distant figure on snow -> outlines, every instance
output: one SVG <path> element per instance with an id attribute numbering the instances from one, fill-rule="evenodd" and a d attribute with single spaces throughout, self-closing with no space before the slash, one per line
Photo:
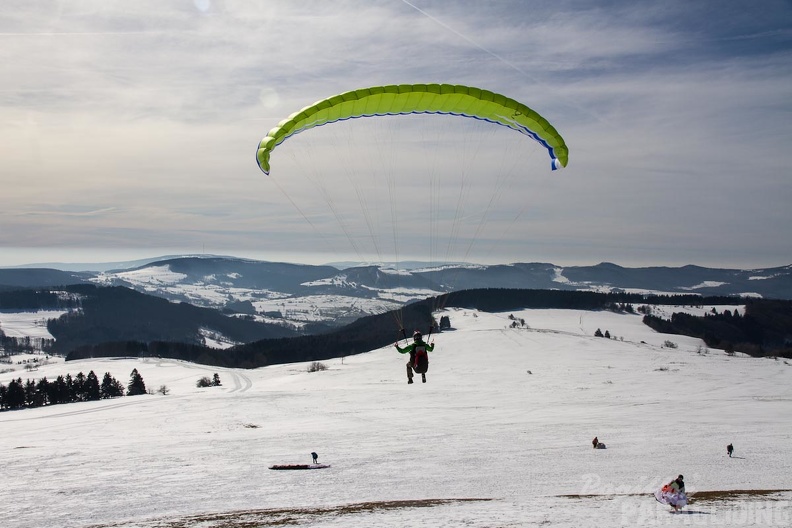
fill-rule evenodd
<path id="1" fill-rule="evenodd" d="M 316 452 L 312 452 L 311 454 L 313 461 L 314 464 L 317 464 L 318 462 L 318 455 Z"/>
<path id="2" fill-rule="evenodd" d="M 593 448 L 596 449 L 599 442 L 598 440 L 598 436 L 597 438 L 596 435 L 592 441 Z"/>
<path id="3" fill-rule="evenodd" d="M 413 334 L 414 342 L 403 348 L 399 347 L 398 342 L 394 345 L 398 352 L 402 354 L 410 352 L 410 359 L 406 365 L 408 381 L 408 385 L 413 383 L 413 372 L 421 374 L 423 383 L 426 383 L 426 373 L 428 370 L 428 352 L 432 351 L 434 347 L 433 343 L 428 344 L 423 341 L 421 332 L 417 330 Z"/>
<path id="4" fill-rule="evenodd" d="M 727 452 L 729 457 L 731 458 L 734 450 L 733 446 L 731 443 L 727 445 Z"/>

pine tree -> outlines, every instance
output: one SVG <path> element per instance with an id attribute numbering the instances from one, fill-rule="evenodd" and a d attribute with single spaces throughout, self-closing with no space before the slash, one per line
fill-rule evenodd
<path id="1" fill-rule="evenodd" d="M 60 374 L 52 385 L 50 397 L 49 399 L 51 404 L 57 404 L 68 403 L 70 400 L 70 394 L 66 379 Z"/>
<path id="2" fill-rule="evenodd" d="M 27 379 L 24 385 L 25 399 L 25 405 L 29 407 L 33 406 L 36 399 L 36 385 L 33 380 Z"/>
<path id="3" fill-rule="evenodd" d="M 12 379 L 7 388 L 6 399 L 6 407 L 10 409 L 17 409 L 23 407 L 25 404 L 25 392 L 21 377 L 16 380 Z"/>
<path id="4" fill-rule="evenodd" d="M 87 401 L 95 401 L 101 399 L 101 393 L 99 381 L 94 371 L 90 371 L 85 381 L 84 387 L 85 391 L 85 397 Z"/>
<path id="5" fill-rule="evenodd" d="M 101 398 L 105 399 L 118 397 L 124 395 L 124 386 L 108 372 L 104 376 L 100 388 Z"/>
<path id="6" fill-rule="evenodd" d="M 127 390 L 127 395 L 131 396 L 143 394 L 146 394 L 146 389 L 144 381 L 142 377 L 138 372 L 137 369 L 133 369 L 131 375 L 129 384 Z"/>
<path id="7" fill-rule="evenodd" d="M 34 402 L 34 406 L 38 407 L 49 404 L 50 384 L 46 377 L 42 377 L 36 384 L 36 394 Z"/>
<path id="8" fill-rule="evenodd" d="M 86 401 L 87 399 L 85 383 L 86 385 L 86 378 L 83 372 L 79 372 L 73 379 L 73 385 L 74 401 Z"/>
<path id="9" fill-rule="evenodd" d="M 65 375 L 65 381 L 66 391 L 68 395 L 67 399 L 64 400 L 63 403 L 67 403 L 77 401 L 74 386 L 74 382 L 70 374 Z"/>

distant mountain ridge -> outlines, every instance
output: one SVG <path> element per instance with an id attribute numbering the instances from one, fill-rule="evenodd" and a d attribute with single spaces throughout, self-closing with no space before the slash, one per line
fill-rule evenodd
<path id="1" fill-rule="evenodd" d="M 627 268 L 612 263 L 563 267 L 547 263 L 519 263 L 504 265 L 455 264 L 442 266 L 405 269 L 371 265 L 341 269 L 331 266 L 304 265 L 215 256 L 186 256 L 152 261 L 136 267 L 100 272 L 31 268 L 0 269 L 0 289 L 31 288 L 84 283 L 108 286 L 122 286 L 170 300 L 256 316 L 260 322 L 284 322 L 297 325 L 318 322 L 333 325 L 347 324 L 360 317 L 392 310 L 406 303 L 453 291 L 488 288 L 550 289 L 576 291 L 619 292 L 753 296 L 772 299 L 792 299 L 792 265 L 773 268 L 743 270 L 710 268 L 696 266 Z"/>
<path id="2" fill-rule="evenodd" d="M 0 269 L 0 288 L 5 290 L 23 288 L 49 287 L 85 283 L 89 282 L 96 274 L 89 272 L 72 272 L 49 268 L 10 268 L 8 269 Z"/>

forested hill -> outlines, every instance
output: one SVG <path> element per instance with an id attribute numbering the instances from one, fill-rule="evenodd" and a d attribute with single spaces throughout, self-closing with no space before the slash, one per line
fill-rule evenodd
<path id="1" fill-rule="evenodd" d="M 48 329 L 55 339 L 54 347 L 50 352 L 65 354 L 77 348 L 109 342 L 133 341 L 137 342 L 166 341 L 198 345 L 202 343 L 202 335 L 212 331 L 238 342 L 247 342 L 265 338 L 289 337 L 297 335 L 295 331 L 279 325 L 267 324 L 242 318 L 229 317 L 216 310 L 198 307 L 185 303 L 173 303 L 162 298 L 145 295 L 126 287 L 98 287 L 91 285 L 76 285 L 61 288 L 61 291 L 69 293 L 79 300 L 79 309 L 48 322 Z"/>
<path id="2" fill-rule="evenodd" d="M 644 323 L 659 332 L 685 335 L 702 339 L 709 347 L 722 349 L 729 353 L 740 352 L 759 357 L 779 357 L 792 358 L 792 301 L 750 299 L 745 301 L 745 313 L 741 314 L 735 310 L 714 311 L 700 318 L 686 313 L 674 313 L 669 321 L 649 314 L 644 317 Z"/>
<path id="3" fill-rule="evenodd" d="M 410 334 L 414 328 L 428 332 L 428 327 L 439 322 L 432 322 L 431 313 L 443 307 L 462 307 L 494 312 L 504 312 L 526 308 L 543 308 L 597 310 L 603 309 L 633 311 L 640 305 L 662 304 L 667 305 L 740 305 L 750 302 L 758 306 L 767 301 L 742 299 L 737 297 L 661 296 L 546 290 L 512 290 L 486 289 L 457 292 L 408 305 L 400 310 L 363 318 L 338 330 L 319 335 L 274 339 L 266 339 L 222 350 L 188 344 L 158 341 L 143 342 L 105 343 L 99 345 L 82 347 L 69 354 L 68 359 L 121 355 L 161 356 L 219 366 L 251 368 L 274 364 L 321 360 L 364 352 L 388 345 L 403 337 L 402 327 Z M 778 301 L 791 305 L 792 301 Z"/>

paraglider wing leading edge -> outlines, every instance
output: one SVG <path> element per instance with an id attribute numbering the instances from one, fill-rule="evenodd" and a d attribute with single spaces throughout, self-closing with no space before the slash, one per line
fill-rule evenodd
<path id="1" fill-rule="evenodd" d="M 318 126 L 355 118 L 415 114 L 443 114 L 477 119 L 507 127 L 534 139 L 546 148 L 551 158 L 551 168 L 555 170 L 566 166 L 568 161 L 568 149 L 562 137 L 549 122 L 529 107 L 515 100 L 493 92 L 469 86 L 442 84 L 415 84 L 378 86 L 349 91 L 319 101 L 291 115 L 269 131 L 259 144 L 257 151 L 257 162 L 262 171 L 269 175 L 271 152 L 284 141 L 293 135 Z"/>

